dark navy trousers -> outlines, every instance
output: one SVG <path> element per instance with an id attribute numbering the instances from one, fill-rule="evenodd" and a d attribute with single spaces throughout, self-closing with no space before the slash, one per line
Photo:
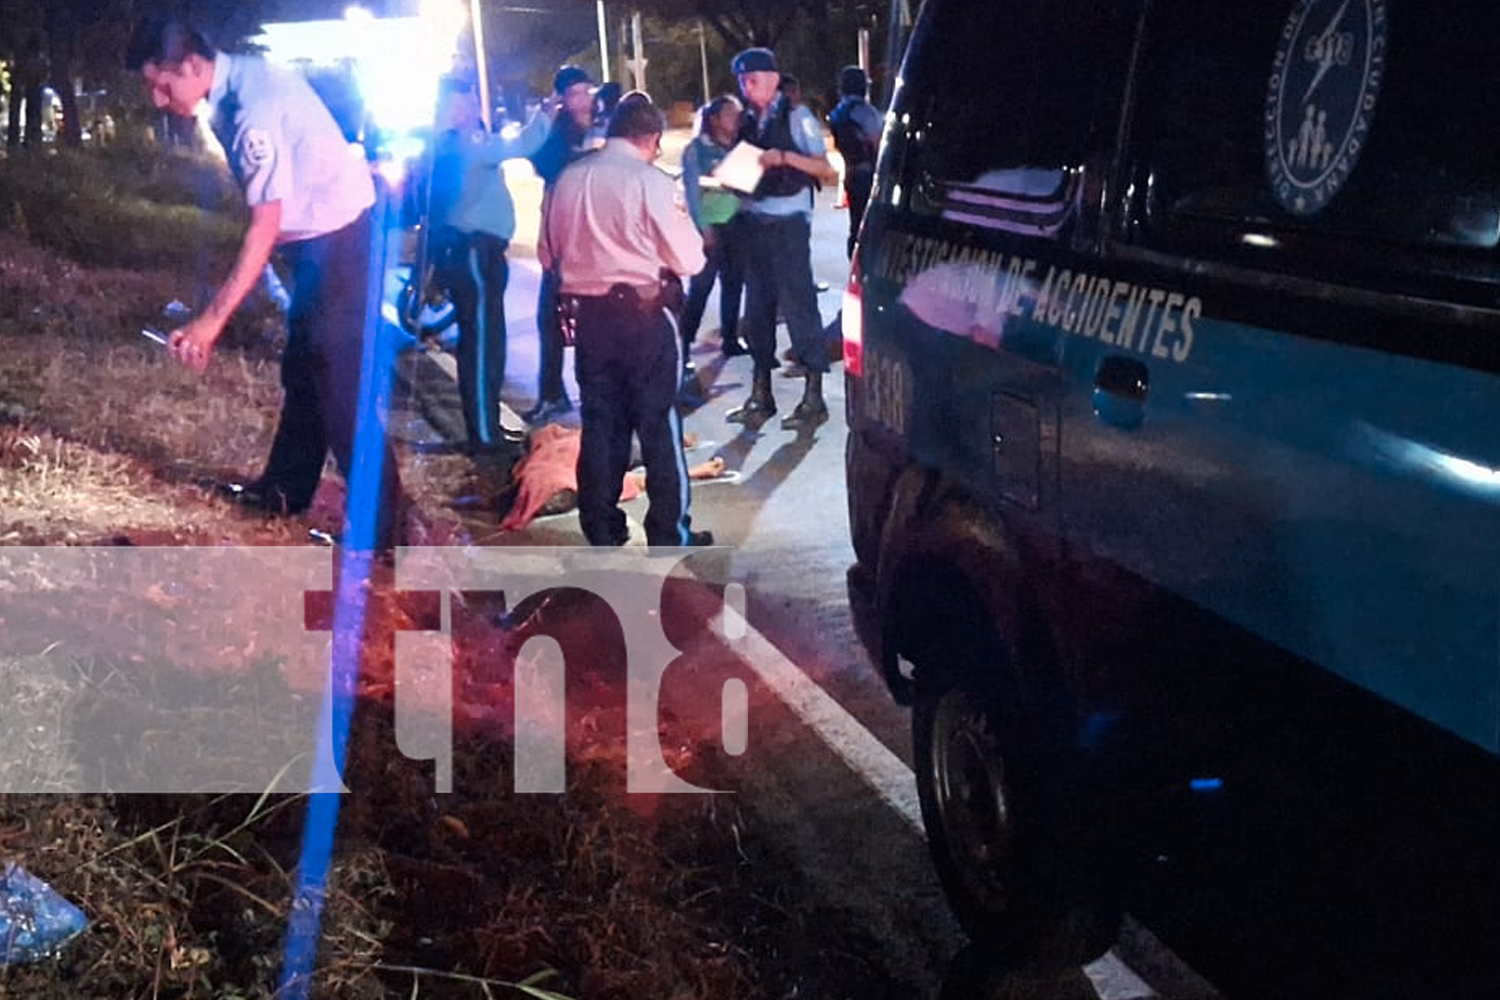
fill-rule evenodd
<path id="1" fill-rule="evenodd" d="M 443 237 L 448 244 L 436 276 L 453 300 L 459 332 L 457 351 L 458 385 L 469 447 L 476 452 L 494 449 L 504 440 L 499 427 L 500 400 L 504 384 L 507 349 L 504 296 L 508 280 L 507 241 L 488 233 L 467 233 L 447 229 Z"/>
<path id="2" fill-rule="evenodd" d="M 808 371 L 825 372 L 829 367 L 810 259 L 810 220 L 801 213 L 790 216 L 771 217 L 749 214 L 746 223 L 746 311 L 742 326 L 756 370 L 769 370 L 779 366 L 776 356 L 776 325 L 778 312 L 785 317 L 792 348 Z"/>
<path id="3" fill-rule="evenodd" d="M 579 386 L 582 435 L 577 471 L 580 524 L 591 545 L 619 546 L 628 540 L 626 517 L 619 507 L 623 478 L 630 463 L 632 434 L 639 439 L 649 505 L 644 525 L 649 546 L 687 545 L 689 537 L 689 482 L 682 442 L 681 418 L 675 407 L 683 359 L 675 320 L 665 308 L 642 308 L 631 295 L 612 295 L 596 297 L 569 297 L 575 316 L 575 372 Z"/>
<path id="4" fill-rule="evenodd" d="M 714 283 L 718 282 L 720 289 L 720 324 L 721 340 L 731 340 L 737 336 L 744 282 L 744 239 L 745 221 L 738 216 L 726 223 L 713 226 L 714 239 L 711 245 L 705 244 L 706 266 L 690 279 L 686 303 L 681 320 L 681 335 L 685 346 L 691 346 L 695 341 Z"/>
<path id="5" fill-rule="evenodd" d="M 379 324 L 367 322 L 372 230 L 368 211 L 350 225 L 331 234 L 285 245 L 279 249 L 290 271 L 293 286 L 288 314 L 288 339 L 280 370 L 284 397 L 278 425 L 260 483 L 268 494 L 279 489 L 290 512 L 305 509 L 311 502 L 330 451 L 346 481 L 354 482 L 354 442 L 358 422 L 365 335 L 378 336 Z M 377 545 L 395 544 L 399 512 L 399 471 L 386 431 L 387 407 L 379 406 L 379 426 L 371 429 L 378 434 L 381 474 L 378 484 L 375 537 Z"/>
<path id="6" fill-rule="evenodd" d="M 539 369 L 538 402 L 550 402 L 563 399 L 567 394 L 564 378 L 565 344 L 561 321 L 558 313 L 559 285 L 556 273 L 550 269 L 543 271 L 539 288 L 537 310 L 537 321 L 539 341 Z"/>

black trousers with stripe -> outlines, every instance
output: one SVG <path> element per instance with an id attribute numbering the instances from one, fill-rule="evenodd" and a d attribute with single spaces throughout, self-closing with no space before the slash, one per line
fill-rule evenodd
<path id="1" fill-rule="evenodd" d="M 504 384 L 507 348 L 504 296 L 508 280 L 507 241 L 488 233 L 468 233 L 446 228 L 439 235 L 443 249 L 435 278 L 448 292 L 454 304 L 459 334 L 457 354 L 459 392 L 469 448 L 480 453 L 497 447 L 504 441 L 499 426 L 500 401 Z"/>
<path id="2" fill-rule="evenodd" d="M 643 309 L 627 296 L 566 297 L 575 317 L 575 367 L 579 386 L 582 435 L 577 472 L 580 524 L 591 545 L 619 546 L 629 540 L 626 519 L 619 506 L 623 478 L 629 466 L 632 434 L 638 438 L 645 469 L 649 507 L 644 525 L 649 546 L 674 546 L 688 543 L 690 488 L 682 442 L 681 418 L 675 407 L 683 360 L 675 319 L 665 308 Z"/>

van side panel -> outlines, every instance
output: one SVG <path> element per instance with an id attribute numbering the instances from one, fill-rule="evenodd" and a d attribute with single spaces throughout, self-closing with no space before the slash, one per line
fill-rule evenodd
<path id="1" fill-rule="evenodd" d="M 1094 405 L 1099 372 L 1123 352 L 1099 339 L 1071 338 L 1060 359 L 1066 375 L 1062 485 L 1064 532 L 1086 557 L 1116 563 L 1494 753 L 1500 750 L 1500 668 L 1500 575 L 1500 438 L 1478 443 L 1471 433 L 1500 414 L 1500 378 L 1490 374 L 1334 344 L 1216 318 L 1225 289 L 1192 296 L 1186 301 L 1202 303 L 1187 356 L 1132 358 L 1149 381 L 1135 426 L 1112 425 L 1108 408 Z"/>
<path id="2" fill-rule="evenodd" d="M 1386 0 L 1158 0 L 1114 3 L 927 0 L 907 54 L 858 251 L 864 372 L 848 377 L 850 513 L 865 594 L 858 607 L 893 670 L 907 551 L 926 545 L 949 494 L 1018 556 L 1004 566 L 1042 618 L 1074 728 L 1082 768 L 1066 777 L 1118 795 L 1119 829 L 1144 863 L 1128 905 L 1191 962 L 1250 995 L 1448 998 L 1489 995 L 1500 932 L 1500 506 L 1500 145 L 1486 142 L 1500 68 L 1490 51 L 1498 14 L 1484 0 L 1454 0 L 1441 18 Z M 893 504 L 895 484 L 916 479 L 932 502 Z M 921 568 L 945 585 L 984 568 L 970 559 L 958 575 Z"/>

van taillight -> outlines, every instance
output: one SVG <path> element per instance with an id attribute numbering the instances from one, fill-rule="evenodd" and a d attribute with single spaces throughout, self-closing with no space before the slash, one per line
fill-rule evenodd
<path id="1" fill-rule="evenodd" d="M 842 314 L 843 358 L 846 375 L 863 377 L 863 319 L 862 286 L 857 255 L 851 262 L 849 277 L 842 298 Z"/>

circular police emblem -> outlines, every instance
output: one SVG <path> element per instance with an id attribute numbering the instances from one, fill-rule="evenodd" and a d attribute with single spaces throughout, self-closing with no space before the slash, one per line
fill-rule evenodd
<path id="1" fill-rule="evenodd" d="M 1321 211 L 1338 192 L 1355 166 L 1367 138 L 1384 73 L 1388 29 L 1385 0 L 1299 0 L 1283 27 L 1274 58 L 1265 113 L 1265 153 L 1270 182 L 1278 202 L 1289 212 L 1303 217 Z"/>
<path id="2" fill-rule="evenodd" d="M 261 129 L 250 129 L 245 134 L 243 142 L 243 159 L 247 167 L 256 167 L 264 165 L 274 157 L 274 146 L 270 133 Z"/>

